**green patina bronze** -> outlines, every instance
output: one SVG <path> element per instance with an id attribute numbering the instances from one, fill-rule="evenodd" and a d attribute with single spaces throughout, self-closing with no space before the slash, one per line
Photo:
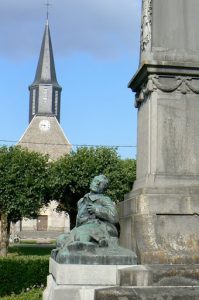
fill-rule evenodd
<path id="1" fill-rule="evenodd" d="M 103 194 L 108 185 L 108 179 L 103 174 L 95 177 L 90 184 L 90 192 L 78 201 L 78 211 L 76 221 L 76 227 L 69 233 L 60 235 L 57 240 L 57 249 L 53 251 L 51 256 L 59 263 L 81 263 L 87 264 L 91 263 L 100 264 L 129 264 L 136 263 L 136 256 L 132 251 L 119 247 L 118 242 L 118 237 L 119 219 L 115 204 L 109 197 Z"/>

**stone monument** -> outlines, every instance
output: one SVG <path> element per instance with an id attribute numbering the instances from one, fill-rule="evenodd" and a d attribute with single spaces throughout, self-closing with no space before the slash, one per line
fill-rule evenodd
<path id="1" fill-rule="evenodd" d="M 118 243 L 118 235 L 119 219 L 116 207 L 112 200 L 107 196 L 103 194 L 108 184 L 108 179 L 103 175 L 98 175 L 92 181 L 90 187 L 90 193 L 86 194 L 83 198 L 78 201 L 78 212 L 76 222 L 76 227 L 69 233 L 60 235 L 57 240 L 57 248 L 52 251 L 50 262 L 50 274 L 48 277 L 48 283 L 44 295 L 43 300 L 94 300 L 95 290 L 104 287 L 118 286 L 119 282 L 118 275 L 119 270 L 127 266 L 137 265 L 137 257 L 133 251 L 120 247 Z"/>
<path id="2" fill-rule="evenodd" d="M 135 104 L 138 110 L 137 166 L 137 174 L 133 189 L 125 198 L 120 207 L 121 211 L 121 244 L 137 253 L 139 264 L 187 264 L 199 263 L 199 130 L 199 33 L 198 26 L 199 0 L 143 0 L 142 13 L 140 63 L 138 71 L 128 85 L 136 95 Z"/>

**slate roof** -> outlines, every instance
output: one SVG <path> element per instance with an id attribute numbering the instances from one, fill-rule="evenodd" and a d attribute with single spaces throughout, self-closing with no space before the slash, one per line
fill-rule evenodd
<path id="1" fill-rule="evenodd" d="M 58 87 L 60 87 L 57 81 L 55 66 L 51 38 L 48 20 L 47 19 L 44 33 L 41 47 L 39 60 L 38 63 L 35 77 L 34 81 L 31 85 L 44 84 L 52 84 Z"/>

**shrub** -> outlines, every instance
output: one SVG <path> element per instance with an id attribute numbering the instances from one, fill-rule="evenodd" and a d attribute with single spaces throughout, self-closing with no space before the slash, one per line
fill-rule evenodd
<path id="1" fill-rule="evenodd" d="M 12 293 L 17 294 L 21 293 L 21 292 L 26 290 L 27 288 L 38 287 L 42 285 L 45 286 L 47 278 L 49 265 L 49 257 L 28 256 L 26 257 L 14 257 L 0 258 L 0 296 L 11 295 Z"/>
<path id="2" fill-rule="evenodd" d="M 21 244 L 18 246 L 13 246 L 9 247 L 9 253 L 8 255 L 13 257 L 16 256 L 29 256 L 27 257 L 34 256 L 48 256 L 48 259 L 51 252 L 51 250 L 56 246 L 54 245 L 46 245 L 41 247 L 38 245 L 25 245 Z"/>
<path id="3" fill-rule="evenodd" d="M 10 296 L 2 297 L 0 298 L 3 300 L 41 300 L 42 298 L 42 292 L 44 292 L 40 289 L 34 289 L 28 292 L 22 292 L 22 293 L 18 295 L 14 295 L 14 294 Z"/>

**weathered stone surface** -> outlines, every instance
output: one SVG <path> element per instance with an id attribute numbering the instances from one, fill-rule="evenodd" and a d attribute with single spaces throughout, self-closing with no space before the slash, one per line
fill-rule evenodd
<path id="1" fill-rule="evenodd" d="M 152 286 L 153 284 L 153 271 L 151 267 L 146 265 L 139 265 L 135 266 L 130 266 L 125 268 L 125 267 L 118 270 L 119 284 L 119 285 L 123 287 L 126 286 Z"/>
<path id="2" fill-rule="evenodd" d="M 81 265 L 59 264 L 52 259 L 50 259 L 50 266 L 49 270 L 51 274 L 48 277 L 47 283 L 47 287 L 44 292 L 43 296 L 43 300 L 94 300 L 94 296 L 97 289 L 119 285 L 119 280 L 118 271 L 127 266 L 109 265 Z"/>
<path id="3" fill-rule="evenodd" d="M 157 60 L 161 61 L 182 62 L 199 62 L 199 43 L 198 20 L 199 8 L 197 0 L 154 0 L 144 0 L 143 3 L 142 26 L 141 43 L 141 62 Z"/>
<path id="4" fill-rule="evenodd" d="M 53 276 L 56 280 L 56 284 L 61 285 L 97 285 L 110 286 L 118 284 L 118 270 L 126 266 L 110 265 L 105 266 L 103 265 L 94 265 L 62 264 L 55 262 L 51 257 L 50 262 L 49 271 Z"/>
<path id="5" fill-rule="evenodd" d="M 137 157 L 137 175 L 134 189 L 149 186 L 172 186 L 181 185 L 190 186 L 197 185 L 199 180 L 199 162 L 197 152 L 199 145 L 199 141 L 198 132 L 199 128 L 196 121 L 198 117 L 199 111 L 198 97 L 199 91 L 199 66 L 197 67 L 178 65 L 163 65 L 149 65 L 143 66 L 130 84 L 130 86 L 136 93 L 136 104 L 139 108 L 138 126 Z M 184 74 L 179 75 L 182 71 Z"/>
<path id="6" fill-rule="evenodd" d="M 120 207 L 121 214 L 121 218 L 120 222 L 121 226 L 121 244 L 137 252 L 138 259 L 138 263 L 145 264 L 161 264 L 159 263 L 167 264 L 171 263 L 176 264 L 199 263 L 199 248 L 198 244 L 199 236 L 199 216 L 198 218 L 199 208 L 198 198 L 199 188 L 177 188 L 148 188 L 135 191 L 126 196 L 126 200 L 122 202 Z"/>
<path id="7" fill-rule="evenodd" d="M 119 280 L 120 286 L 199 286 L 199 265 L 149 265 L 145 266 L 141 265 L 136 266 L 132 266 L 127 268 L 123 268 L 119 270 Z"/>
<path id="8" fill-rule="evenodd" d="M 199 288 L 197 287 L 155 287 L 157 288 L 151 287 L 147 287 L 149 288 L 112 288 L 101 290 L 96 291 L 96 293 L 95 300 L 198 300 L 199 298 Z"/>
<path id="9" fill-rule="evenodd" d="M 43 295 L 43 300 L 94 300 L 95 289 L 99 288 L 96 286 L 81 286 L 75 285 L 57 285 L 52 275 L 49 275 L 47 281 L 47 287 L 44 292 Z"/>
<path id="10" fill-rule="evenodd" d="M 48 280 L 47 287 L 44 293 L 43 300 L 107 300 L 130 300 L 134 299 L 147 300 L 194 300 L 199 299 L 199 265 L 158 265 L 136 266 L 101 266 L 67 265 L 59 264 L 51 259 L 50 264 L 50 271 L 52 275 L 48 275 Z M 91 280 L 93 284 L 90 284 Z"/>

